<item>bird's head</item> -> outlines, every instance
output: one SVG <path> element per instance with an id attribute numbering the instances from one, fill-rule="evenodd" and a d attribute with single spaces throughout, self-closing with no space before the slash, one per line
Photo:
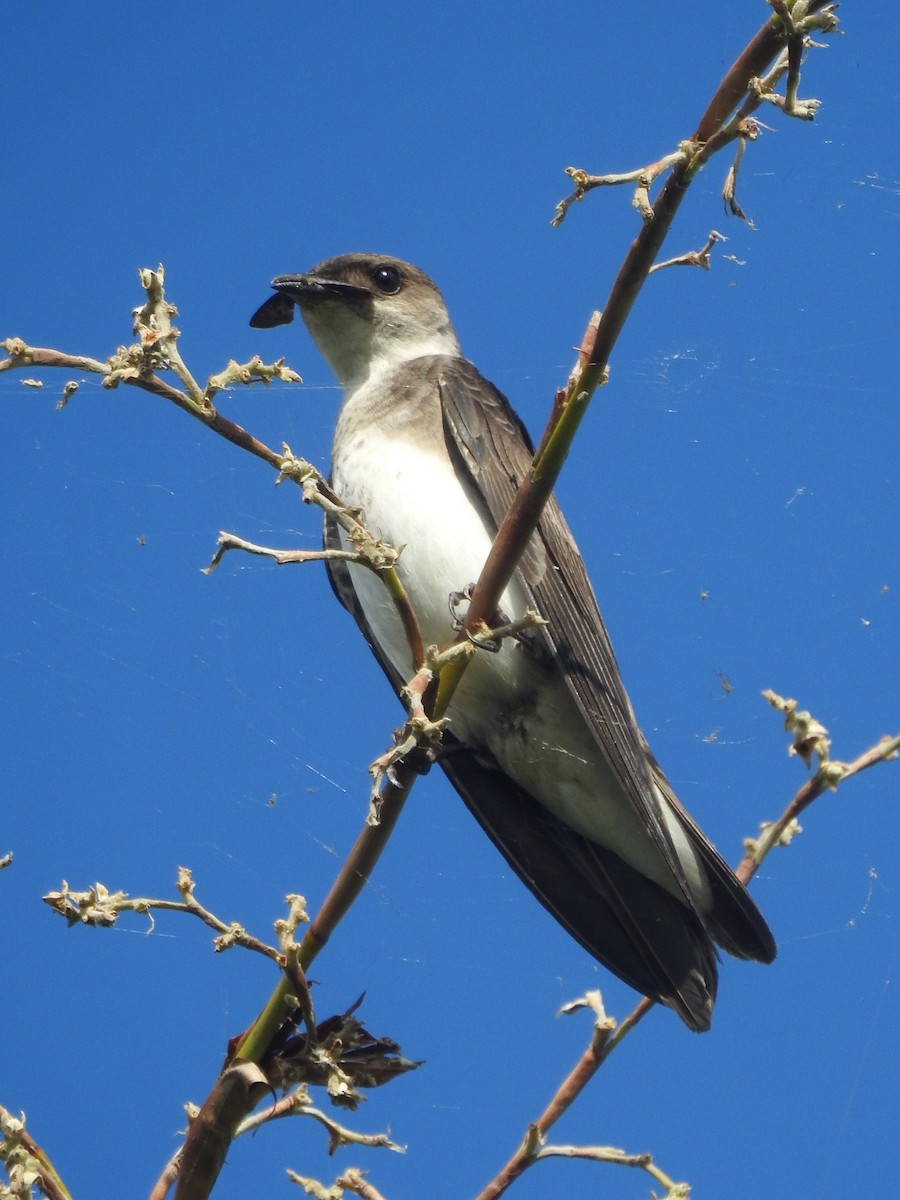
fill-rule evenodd
<path id="1" fill-rule="evenodd" d="M 304 274 L 278 276 L 271 282 L 276 294 L 266 301 L 250 320 L 253 327 L 269 327 L 291 322 L 295 304 L 319 349 L 344 387 L 356 387 L 380 371 L 430 354 L 460 355 L 460 348 L 443 299 L 436 285 L 422 270 L 406 262 L 386 255 L 354 253 L 327 259 Z"/>

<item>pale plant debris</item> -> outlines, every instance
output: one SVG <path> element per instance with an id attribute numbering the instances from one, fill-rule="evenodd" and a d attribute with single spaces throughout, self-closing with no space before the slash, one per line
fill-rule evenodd
<path id="1" fill-rule="evenodd" d="M 347 1168 L 330 1188 L 319 1181 L 292 1171 L 287 1172 L 289 1179 L 303 1188 L 305 1192 L 315 1200 L 343 1200 L 346 1191 L 365 1200 L 386 1200 L 382 1194 L 366 1181 L 365 1172 L 357 1168 Z"/>
<path id="2" fill-rule="evenodd" d="M 278 359 L 272 364 L 265 364 L 258 354 L 247 362 L 240 364 L 230 359 L 225 370 L 208 378 L 204 393 L 208 398 L 235 383 L 247 386 L 258 381 L 267 386 L 274 380 L 292 383 L 302 383 L 302 377 L 292 369 L 286 366 L 284 358 Z"/>
<path id="3" fill-rule="evenodd" d="M 807 766 L 811 766 L 814 757 L 818 759 L 818 764 L 820 768 L 831 761 L 829 757 L 831 742 L 828 736 L 828 730 L 808 711 L 799 709 L 797 701 L 783 698 L 769 688 L 762 693 L 771 706 L 782 713 L 785 718 L 785 729 L 793 734 L 793 741 L 788 753 L 798 755 Z"/>

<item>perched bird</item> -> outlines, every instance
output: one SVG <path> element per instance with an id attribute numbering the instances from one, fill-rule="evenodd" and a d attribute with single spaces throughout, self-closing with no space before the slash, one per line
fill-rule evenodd
<path id="1" fill-rule="evenodd" d="M 534 607 L 548 624 L 502 642 L 497 653 L 476 652 L 451 703 L 440 766 L 512 868 L 558 921 L 600 962 L 640 992 L 672 1007 L 692 1030 L 708 1029 L 717 985 L 717 944 L 735 956 L 769 963 L 777 952 L 772 935 L 746 890 L 677 800 L 644 739 L 623 686 L 608 635 L 575 542 L 555 499 L 551 498 L 499 608 L 508 620 Z M 343 399 L 332 449 L 332 485 L 344 502 L 361 510 L 368 529 L 403 550 L 397 565 L 427 643 L 447 644 L 455 637 L 448 598 L 477 580 L 497 529 L 534 454 L 529 435 L 504 396 L 463 357 L 442 296 L 429 277 L 411 264 L 385 255 L 359 253 L 327 259 L 306 274 L 277 276 L 273 295 L 250 320 L 256 328 L 287 323 L 296 304 L 311 335 L 343 387 Z M 415 673 L 409 646 L 387 590 L 370 570 L 344 562 L 329 565 L 333 588 L 354 618 L 396 690 Z M 340 545 L 341 530 L 326 521 L 326 544 Z"/>

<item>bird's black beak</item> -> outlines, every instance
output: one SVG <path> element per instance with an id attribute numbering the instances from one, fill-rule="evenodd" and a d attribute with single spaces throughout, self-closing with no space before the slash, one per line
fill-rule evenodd
<path id="1" fill-rule="evenodd" d="M 250 326 L 256 328 L 270 328 L 292 322 L 294 314 L 294 306 L 302 303 L 335 297 L 365 297 L 369 294 L 366 289 L 342 280 L 331 280 L 307 274 L 279 276 L 273 279 L 271 285 L 276 293 L 260 306 L 250 319 Z"/>

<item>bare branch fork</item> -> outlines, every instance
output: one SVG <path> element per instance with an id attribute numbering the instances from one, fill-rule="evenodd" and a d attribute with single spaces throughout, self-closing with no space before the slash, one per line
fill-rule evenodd
<path id="1" fill-rule="evenodd" d="M 729 142 L 737 140 L 736 158 L 728 172 L 723 189 L 723 198 L 734 215 L 747 219 L 734 198 L 734 186 L 746 143 L 759 135 L 760 124 L 750 119 L 750 114 L 763 102 L 773 104 L 787 115 L 803 120 L 812 120 L 822 102 L 816 99 L 801 100 L 798 96 L 801 67 L 805 50 L 820 45 L 812 41 L 811 32 L 833 33 L 837 31 L 836 3 L 779 0 L 766 0 L 777 14 L 774 24 L 766 27 L 734 65 L 715 96 L 694 136 L 656 162 L 626 172 L 595 175 L 574 166 L 565 169 L 575 185 L 575 191 L 558 203 L 551 225 L 561 225 L 571 206 L 595 188 L 633 183 L 637 184 L 632 203 L 646 221 L 653 221 L 658 214 L 649 197 L 649 190 L 655 180 L 672 168 L 690 169 L 700 166 Z M 753 73 L 745 81 L 742 58 L 752 62 L 758 50 L 763 60 L 771 57 L 766 44 L 772 31 L 785 45 L 764 77 Z M 774 90 L 787 74 L 785 95 L 781 96 Z M 739 108 L 730 121 L 723 120 L 739 103 Z M 709 127 L 719 125 L 710 139 Z"/>

